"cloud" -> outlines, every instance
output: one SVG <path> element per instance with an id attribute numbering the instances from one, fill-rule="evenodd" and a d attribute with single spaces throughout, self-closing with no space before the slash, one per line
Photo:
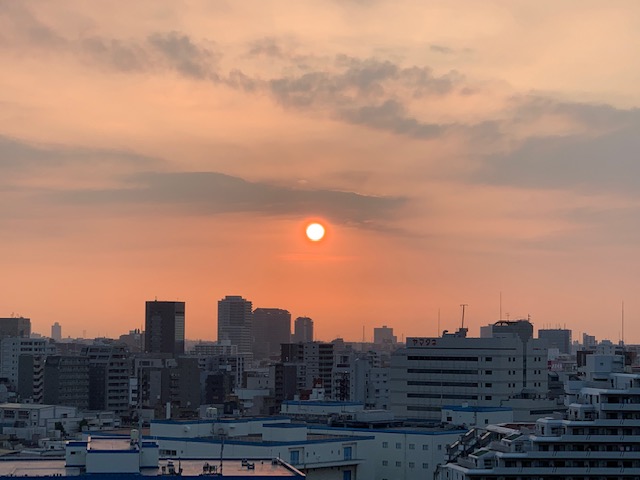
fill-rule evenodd
<path id="1" fill-rule="evenodd" d="M 148 42 L 163 55 L 169 66 L 185 76 L 201 79 L 217 79 L 217 73 L 213 72 L 213 67 L 219 56 L 209 48 L 195 44 L 189 36 L 176 32 L 170 32 L 168 33 L 157 33 L 149 36 Z"/>
<path id="2" fill-rule="evenodd" d="M 269 215 L 320 215 L 341 223 L 372 224 L 383 223 L 394 216 L 407 199 L 399 197 L 377 197 L 350 192 L 327 190 L 306 190 L 248 181 L 241 178 L 214 172 L 176 172 L 160 173 L 138 173 L 129 177 L 123 187 L 111 189 L 72 190 L 50 193 L 52 200 L 64 202 L 68 204 L 88 206 L 92 208 L 126 204 L 130 207 L 161 206 L 199 214 L 213 214 L 247 212 Z"/>
<path id="3" fill-rule="evenodd" d="M 640 109 L 620 109 L 607 105 L 595 105 L 576 103 L 556 102 L 551 99 L 537 98 L 518 109 L 514 122 L 522 121 L 526 118 L 542 118 L 546 115 L 560 115 L 568 118 L 577 125 L 578 132 L 572 134 L 536 136 L 525 139 L 518 147 L 507 153 L 489 156 L 475 179 L 486 183 L 534 188 L 578 189 L 597 192 L 612 191 L 628 194 L 635 194 L 640 186 L 640 165 L 637 154 L 640 149 Z"/>

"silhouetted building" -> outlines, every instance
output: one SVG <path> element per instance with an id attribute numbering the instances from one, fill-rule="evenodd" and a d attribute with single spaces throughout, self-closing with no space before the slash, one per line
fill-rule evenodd
<path id="1" fill-rule="evenodd" d="M 572 338 L 572 332 L 568 329 L 540 329 L 538 332 L 538 338 L 542 339 L 547 341 L 548 348 L 557 348 L 561 354 L 571 354 Z"/>
<path id="2" fill-rule="evenodd" d="M 397 341 L 397 337 L 393 335 L 393 328 L 387 327 L 386 325 L 382 327 L 378 327 L 374 328 L 374 343 L 384 345 L 394 345 Z"/>
<path id="3" fill-rule="evenodd" d="M 253 313 L 252 323 L 253 327 L 253 351 L 255 359 L 262 359 L 280 355 L 280 345 L 284 343 L 289 343 L 291 335 L 291 314 L 286 310 L 275 308 L 256 308 Z"/>
<path id="4" fill-rule="evenodd" d="M 297 382 L 298 390 L 306 389 L 309 390 L 316 386 L 320 382 L 327 398 L 331 398 L 332 394 L 333 373 L 334 367 L 334 343 L 312 342 L 296 343 L 282 344 L 281 349 L 281 363 L 285 364 L 296 365 L 297 369 Z"/>
<path id="5" fill-rule="evenodd" d="M 31 333 L 31 323 L 29 318 L 19 317 L 10 317 L 8 318 L 0 318 L 0 338 L 15 337 L 29 337 Z"/>
<path id="6" fill-rule="evenodd" d="M 294 323 L 294 331 L 292 339 L 293 342 L 312 342 L 314 338 L 313 325 L 313 320 L 308 317 L 297 317 Z"/>
<path id="7" fill-rule="evenodd" d="M 127 414 L 129 407 L 129 367 L 128 352 L 125 345 L 97 345 L 89 345 L 84 351 L 89 361 L 89 409 L 94 410 L 108 410 L 120 415 Z"/>
<path id="8" fill-rule="evenodd" d="M 157 301 L 148 301 L 146 304 L 145 327 L 145 352 L 150 353 L 169 353 L 173 355 L 184 354 L 185 332 L 185 302 Z"/>
<path id="9" fill-rule="evenodd" d="M 221 342 L 226 340 L 230 341 L 232 345 L 238 345 L 238 353 L 251 353 L 252 335 L 252 302 L 245 299 L 240 296 L 227 296 L 218 302 L 218 341 Z"/>
<path id="10" fill-rule="evenodd" d="M 47 357 L 44 369 L 44 403 L 51 405 L 59 405 L 74 406 L 80 409 L 87 409 L 89 404 L 89 359 L 85 356 L 61 356 L 57 355 Z"/>
<path id="11" fill-rule="evenodd" d="M 61 325 L 57 322 L 55 322 L 51 327 L 51 337 L 53 340 L 60 341 L 62 338 L 62 329 Z"/>

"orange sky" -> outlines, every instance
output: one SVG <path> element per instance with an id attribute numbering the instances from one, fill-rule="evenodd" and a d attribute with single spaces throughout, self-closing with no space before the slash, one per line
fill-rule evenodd
<path id="1" fill-rule="evenodd" d="M 531 317 L 537 328 L 563 326 L 617 341 L 620 336 L 621 302 L 625 302 L 626 340 L 640 343 L 640 303 L 635 299 L 639 281 L 640 132 L 637 2 L 471 0 L 436 1 L 412 0 L 283 1 L 139 0 L 135 2 L 33 1 L 0 0 L 0 266 L 0 316 L 19 314 L 32 318 L 33 330 L 47 334 L 52 323 L 60 322 L 64 335 L 117 336 L 143 324 L 146 299 L 186 301 L 188 338 L 216 339 L 217 301 L 226 295 L 242 295 L 258 307 L 280 307 L 314 319 L 318 338 L 359 340 L 383 324 L 394 327 L 397 336 L 436 335 L 439 309 L 442 330 L 458 326 L 461 302 L 468 304 L 466 318 L 472 334 L 499 317 L 501 292 L 503 317 Z M 327 240 L 312 245 L 303 235 L 308 219 L 324 219 L 328 228 Z"/>

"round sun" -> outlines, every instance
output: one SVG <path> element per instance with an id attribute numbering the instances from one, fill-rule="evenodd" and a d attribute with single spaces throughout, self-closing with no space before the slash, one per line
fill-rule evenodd
<path id="1" fill-rule="evenodd" d="M 325 230 L 324 226 L 319 223 L 310 223 L 306 228 L 306 234 L 308 238 L 312 241 L 316 242 L 322 240 L 325 234 Z"/>

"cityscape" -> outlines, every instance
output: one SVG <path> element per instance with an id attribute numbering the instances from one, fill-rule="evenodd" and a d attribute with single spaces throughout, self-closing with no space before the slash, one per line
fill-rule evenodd
<path id="1" fill-rule="evenodd" d="M 523 0 L 111 0 L 0 0 L 0 413 L 0 478 L 107 480 L 189 478 L 355 480 L 640 480 L 640 175 L 639 2 L 635 0 L 538 2 Z"/>
<path id="2" fill-rule="evenodd" d="M 74 476 L 99 473 L 123 475 L 156 472 L 165 476 L 297 476 L 301 478 L 372 479 L 632 478 L 640 469 L 640 346 L 600 339 L 585 333 L 577 340 L 567 328 L 537 328 L 527 319 L 500 320 L 484 325 L 474 337 L 464 325 L 464 304 L 459 329 L 432 337 L 409 337 L 400 342 L 391 326 L 374 327 L 373 342 L 351 342 L 338 338 L 330 342 L 315 341 L 313 318 L 292 316 L 286 309 L 254 307 L 248 298 L 229 294 L 218 301 L 218 341 L 188 341 L 185 336 L 188 318 L 186 302 L 152 300 L 145 302 L 144 330 L 134 329 L 116 338 L 64 338 L 64 326 L 55 321 L 48 336 L 32 332 L 29 317 L 0 317 L 0 438 L 5 456 L 0 458 L 0 476 Z M 117 458 L 122 451 L 136 455 L 133 461 Z"/>

